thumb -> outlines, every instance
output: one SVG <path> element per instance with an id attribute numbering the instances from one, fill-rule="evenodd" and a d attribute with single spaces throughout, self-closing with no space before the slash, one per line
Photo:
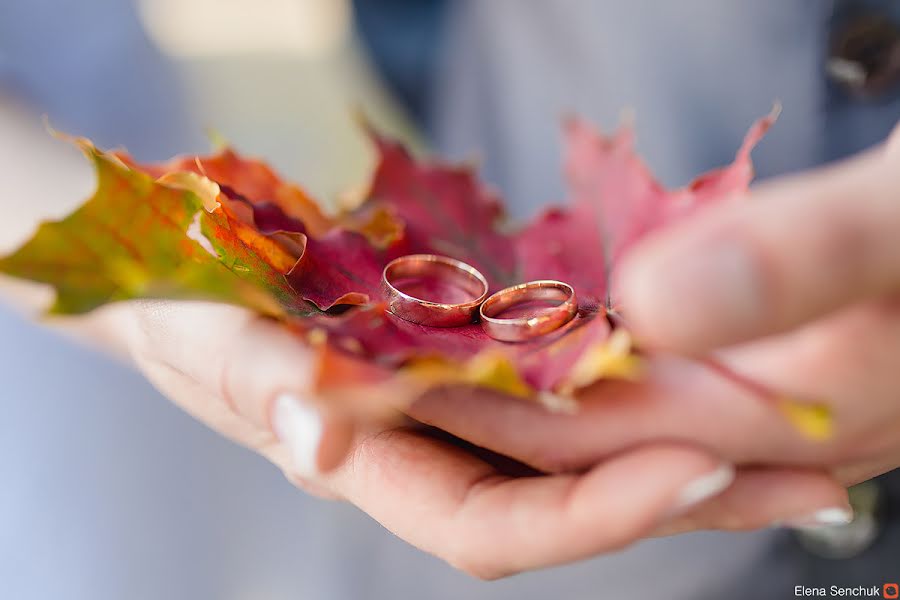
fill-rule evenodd
<path id="1" fill-rule="evenodd" d="M 138 366 L 157 388 L 187 412 L 220 433 L 267 456 L 285 456 L 286 460 L 277 462 L 293 474 L 309 478 L 334 467 L 342 461 L 351 444 L 355 420 L 345 411 L 334 410 L 312 397 L 310 390 L 314 358 L 308 348 L 281 326 L 238 307 L 201 302 L 143 301 L 114 306 L 104 317 L 108 329 L 113 328 L 129 350 Z M 272 451 L 277 445 L 282 449 L 277 454 Z"/>
<path id="2" fill-rule="evenodd" d="M 889 143 L 838 165 L 777 180 L 754 190 L 749 197 L 717 206 L 651 237 L 626 258 L 617 281 L 624 312 L 638 335 L 652 344 L 689 352 L 699 352 L 789 329 L 854 302 L 900 288 L 900 152 L 900 128 Z"/>

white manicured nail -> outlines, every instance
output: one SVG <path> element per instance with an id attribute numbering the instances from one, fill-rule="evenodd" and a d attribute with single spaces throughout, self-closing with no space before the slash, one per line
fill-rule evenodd
<path id="1" fill-rule="evenodd" d="M 853 519 L 853 511 L 845 507 L 830 507 L 818 510 L 811 514 L 803 517 L 789 520 L 783 523 L 790 527 L 798 528 L 843 525 L 849 524 Z"/>
<path id="2" fill-rule="evenodd" d="M 676 500 L 674 512 L 682 512 L 704 501 L 717 495 L 729 487 L 735 478 L 735 471 L 731 465 L 723 463 L 714 470 L 696 478 L 686 484 L 681 490 Z"/>
<path id="3" fill-rule="evenodd" d="M 276 435 L 286 446 L 290 452 L 294 467 L 299 475 L 311 476 L 317 474 L 317 458 L 323 431 L 323 423 L 319 412 L 313 407 L 305 403 L 296 396 L 289 393 L 283 393 L 276 397 L 273 413 L 273 428 Z"/>

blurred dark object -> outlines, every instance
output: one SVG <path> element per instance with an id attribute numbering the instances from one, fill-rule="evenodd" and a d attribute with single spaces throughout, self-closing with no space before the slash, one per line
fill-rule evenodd
<path id="1" fill-rule="evenodd" d="M 357 30 L 376 66 L 393 92 L 420 126 L 424 127 L 427 121 L 434 71 L 440 48 L 446 0 L 353 0 Z"/>
<path id="2" fill-rule="evenodd" d="M 853 522 L 847 525 L 807 529 L 801 532 L 786 529 L 780 530 L 772 540 L 769 549 L 744 567 L 744 572 L 703 598 L 710 600 L 724 598 L 735 600 L 781 599 L 795 597 L 794 586 L 821 587 L 827 589 L 834 584 L 844 587 L 869 587 L 880 581 L 892 581 L 897 571 L 897 550 L 900 546 L 900 468 L 850 488 L 850 499 L 856 514 Z"/>
<path id="3" fill-rule="evenodd" d="M 854 514 L 853 520 L 849 524 L 802 528 L 794 532 L 798 543 L 808 552 L 815 556 L 828 559 L 848 559 L 861 555 L 874 544 L 885 525 L 885 513 L 888 493 L 880 479 L 873 479 L 849 488 L 849 495 Z"/>
<path id="4" fill-rule="evenodd" d="M 844 24 L 838 24 L 833 30 L 827 67 L 831 78 L 853 95 L 866 98 L 877 97 L 890 91 L 900 82 L 900 25 L 882 14 L 870 12 L 852 14 L 852 12 L 840 17 Z"/>

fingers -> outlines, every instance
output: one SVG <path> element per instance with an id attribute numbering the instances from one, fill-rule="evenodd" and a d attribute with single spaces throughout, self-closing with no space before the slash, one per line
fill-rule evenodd
<path id="1" fill-rule="evenodd" d="M 822 444 L 808 443 L 795 432 L 776 409 L 690 361 L 661 358 L 641 383 L 606 381 L 581 395 L 577 414 L 550 413 L 540 405 L 486 391 L 465 393 L 452 391 L 431 394 L 412 405 L 408 413 L 415 419 L 447 431 L 474 444 L 511 457 L 546 472 L 562 472 L 581 469 L 623 449 L 654 440 L 678 440 L 716 449 L 723 458 L 735 462 L 794 460 L 824 460 L 830 458 Z"/>
<path id="2" fill-rule="evenodd" d="M 841 467 L 843 482 L 848 484 L 880 474 L 900 464 L 896 394 L 896 357 L 900 349 L 900 305 L 893 303 L 869 303 L 790 333 L 735 347 L 717 354 L 718 361 L 740 374 L 802 402 L 822 402 L 830 408 L 834 435 L 828 440 L 811 440 L 786 419 L 777 397 L 763 398 L 695 361 L 675 356 L 655 355 L 640 382 L 604 381 L 580 393 L 577 414 L 550 413 L 541 405 L 488 392 L 431 394 L 411 406 L 409 414 L 418 420 L 447 431 L 474 444 L 511 457 L 546 472 L 564 472 L 582 468 L 626 448 L 655 440 L 681 441 L 715 449 L 717 455 L 735 464 Z"/>
<path id="3" fill-rule="evenodd" d="M 705 529 L 746 530 L 782 525 L 797 527 L 847 524 L 853 517 L 846 489 L 826 473 L 809 470 L 769 468 L 742 469 L 733 484 L 723 493 L 707 501 L 685 514 L 663 525 L 654 532 L 655 537 Z"/>
<path id="4" fill-rule="evenodd" d="M 583 474 L 511 478 L 499 474 L 485 463 L 456 447 L 408 430 L 394 430 L 366 438 L 341 468 L 327 478 L 328 484 L 402 538 L 476 576 L 490 578 L 580 559 L 624 546 L 656 527 L 662 520 L 722 491 L 731 481 L 732 471 L 714 458 L 693 448 L 671 444 L 657 444 L 612 457 Z"/>
<path id="5" fill-rule="evenodd" d="M 476 445 L 513 458 L 545 472 L 563 472 L 584 468 L 608 455 L 653 440 L 683 441 L 714 449 L 719 456 L 735 464 L 760 463 L 783 465 L 834 465 L 844 461 L 888 454 L 885 449 L 896 448 L 896 443 L 886 437 L 896 419 L 880 377 L 892 367 L 885 362 L 897 354 L 892 346 L 881 345 L 874 336 L 853 334 L 850 327 L 843 327 L 841 339 L 854 348 L 867 343 L 866 353 L 854 358 L 828 352 L 824 338 L 812 329 L 805 335 L 744 346 L 721 361 L 741 373 L 801 399 L 821 399 L 831 407 L 836 435 L 830 440 L 814 440 L 803 435 L 783 414 L 775 398 L 764 399 L 694 361 L 674 356 L 656 356 L 640 382 L 604 381 L 580 393 L 576 414 L 550 413 L 540 404 L 485 391 L 465 393 L 450 391 L 428 395 L 411 406 L 408 413 L 417 420 L 445 430 Z M 881 322 L 880 330 L 888 337 L 894 329 Z M 869 398 L 867 410 L 859 410 L 859 398 Z M 871 331 L 868 324 L 858 330 Z"/>
<path id="6" fill-rule="evenodd" d="M 780 180 L 758 188 L 750 197 L 715 207 L 649 239 L 628 257 L 619 272 L 619 297 L 631 325 L 645 342 L 681 351 L 698 352 L 784 330 L 820 316 L 854 301 L 900 288 L 900 254 L 896 242 L 900 229 L 900 154 L 891 150 L 895 142 L 842 164 Z"/>
<path id="7" fill-rule="evenodd" d="M 310 398 L 312 358 L 308 349 L 283 327 L 237 307 L 198 302 L 146 301 L 127 306 L 133 317 L 129 332 L 125 336 L 135 358 L 157 386 L 190 413 L 222 433 L 258 450 L 279 440 L 286 446 L 294 471 L 303 474 L 311 474 L 332 468 L 342 460 L 352 440 L 353 421 L 345 415 L 330 413 Z M 237 416 L 238 424 L 227 413 Z"/>

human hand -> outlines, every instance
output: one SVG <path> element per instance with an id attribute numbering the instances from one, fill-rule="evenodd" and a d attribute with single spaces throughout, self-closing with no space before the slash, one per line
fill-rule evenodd
<path id="1" fill-rule="evenodd" d="M 752 452 L 754 460 L 826 465 L 834 468 L 848 484 L 900 467 L 900 375 L 897 358 L 900 347 L 900 187 L 900 130 L 898 126 L 886 144 L 841 164 L 762 185 L 746 200 L 726 205 L 653 240 L 636 253 L 623 271 L 623 302 L 629 302 L 631 321 L 639 337 L 650 345 L 698 355 L 723 348 L 722 357 L 740 371 L 799 398 L 824 401 L 834 409 L 836 436 L 825 444 L 810 443 L 765 427 Z M 647 295 L 652 285 L 656 296 Z"/>
<path id="2" fill-rule="evenodd" d="M 822 359 L 822 339 L 832 339 L 832 351 L 860 348 L 860 338 L 871 343 L 850 362 L 858 366 L 868 360 L 891 361 L 887 346 L 870 342 L 895 340 L 881 318 L 891 312 L 889 304 L 866 296 L 862 306 L 779 338 L 730 350 L 723 359 L 780 389 L 833 402 L 839 436 L 824 446 L 803 440 L 771 408 L 685 359 L 660 360 L 644 384 L 604 383 L 587 393 L 579 416 L 548 415 L 538 407 L 476 391 L 435 394 L 414 406 L 410 414 L 475 444 L 507 455 L 552 474 L 514 477 L 492 459 L 414 428 L 361 423 L 303 396 L 305 349 L 285 332 L 236 308 L 149 302 L 138 310 L 142 317 L 119 322 L 120 331 L 131 331 L 130 349 L 143 370 L 169 396 L 207 424 L 267 456 L 302 486 L 317 493 L 349 499 L 402 537 L 476 575 L 491 577 L 576 559 L 616 548 L 656 531 L 704 527 L 742 528 L 763 526 L 775 521 L 841 516 L 847 509 L 845 491 L 820 468 L 840 465 L 839 477 L 847 484 L 897 465 L 887 447 L 891 435 L 867 436 L 875 420 L 883 432 L 887 411 L 867 411 L 865 420 L 841 402 L 840 374 L 852 371 L 844 360 L 837 369 Z M 623 293 L 635 331 L 651 344 L 679 351 L 699 352 L 731 341 L 700 343 L 655 325 L 653 309 L 642 306 L 640 265 L 670 253 L 666 246 L 749 209 L 730 204 L 651 239 L 624 268 Z M 754 207 L 772 204 L 778 196 L 804 197 L 853 190 L 875 172 L 884 178 L 885 150 L 839 168 L 758 190 Z M 732 473 L 720 460 L 739 465 L 736 480 L 724 494 L 702 503 L 730 484 Z M 693 288 L 684 288 L 682 302 L 695 302 Z M 804 320 L 798 319 L 762 332 L 780 331 Z M 843 461 L 850 448 L 861 460 Z"/>
<path id="3" fill-rule="evenodd" d="M 204 424 L 263 455 L 282 469 L 293 483 L 314 494 L 351 501 L 402 538 L 475 575 L 488 578 L 582 558 L 624 546 L 729 484 L 732 473 L 719 459 L 689 445 L 664 442 L 648 444 L 608 457 L 580 473 L 546 475 L 531 471 L 407 422 L 385 423 L 345 413 L 308 395 L 310 360 L 307 348 L 279 325 L 238 308 L 204 303 L 148 301 L 111 305 L 77 321 L 92 337 L 124 351 L 162 392 Z M 469 397 L 465 389 L 452 394 Z"/>
<path id="4" fill-rule="evenodd" d="M 900 249 L 900 127 L 887 144 L 838 165 L 781 179 L 755 188 L 751 195 L 709 210 L 651 237 L 630 255 L 620 271 L 620 297 L 628 323 L 647 348 L 665 349 L 675 354 L 655 358 L 645 380 L 637 384 L 605 382 L 585 392 L 578 415 L 546 415 L 540 408 L 495 397 L 480 400 L 477 407 L 443 402 L 424 402 L 413 408 L 416 417 L 482 445 L 553 472 L 576 469 L 633 445 L 661 439 L 692 442 L 738 466 L 739 478 L 730 489 L 664 531 L 705 528 L 747 529 L 787 520 L 796 524 L 835 523 L 848 517 L 846 501 L 826 478 L 830 472 L 845 486 L 900 467 L 900 368 Z M 828 404 L 833 412 L 835 436 L 824 443 L 805 439 L 770 405 L 685 356 L 712 354 L 738 372 L 796 398 Z"/>
<path id="5" fill-rule="evenodd" d="M 310 359 L 304 346 L 279 326 L 240 309 L 200 303 L 146 302 L 120 305 L 99 311 L 106 337 L 116 337 L 152 381 L 173 400 L 207 425 L 261 453 L 285 471 L 293 482 L 310 492 L 351 501 L 399 536 L 473 574 L 487 578 L 569 561 L 620 548 L 657 530 L 659 526 L 726 488 L 735 474 L 716 457 L 687 443 L 647 442 L 603 457 L 585 471 L 555 474 L 523 473 L 517 466 L 414 427 L 361 422 L 305 395 Z M 843 502 L 843 490 L 814 472 L 742 471 L 733 486 L 747 502 L 744 514 L 762 515 L 810 501 Z M 456 389 L 440 395 L 454 407 L 471 401 L 471 418 L 478 421 L 484 393 Z"/>

